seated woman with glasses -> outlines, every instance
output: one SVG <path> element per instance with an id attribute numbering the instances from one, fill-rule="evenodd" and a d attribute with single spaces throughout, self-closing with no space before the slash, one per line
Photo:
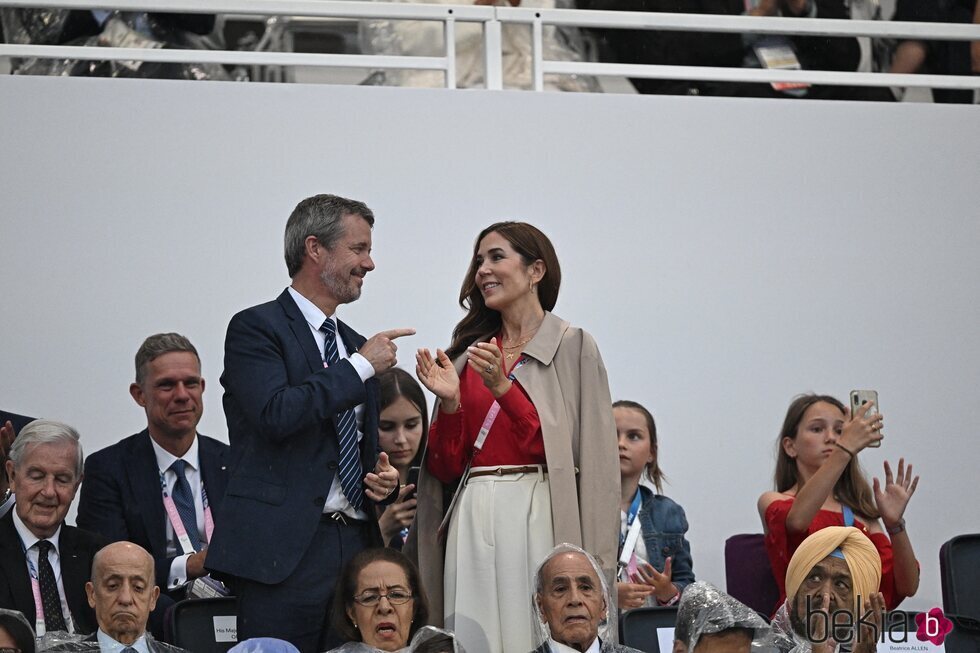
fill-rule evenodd
<path id="1" fill-rule="evenodd" d="M 349 561 L 341 573 L 334 596 L 331 615 L 334 630 L 349 641 L 330 653 L 356 653 L 376 651 L 394 652 L 406 647 L 418 628 L 426 624 L 429 612 L 427 599 L 420 584 L 418 571 L 414 564 L 399 551 L 389 548 L 375 548 L 362 551 Z"/>

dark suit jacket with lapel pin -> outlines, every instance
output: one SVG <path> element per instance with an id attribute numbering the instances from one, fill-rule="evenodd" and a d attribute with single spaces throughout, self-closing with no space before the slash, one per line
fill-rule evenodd
<path id="1" fill-rule="evenodd" d="M 163 592 L 167 590 L 173 556 L 167 556 L 166 515 L 162 499 L 159 470 L 148 430 L 143 431 L 87 456 L 81 489 L 77 520 L 78 526 L 100 534 L 112 541 L 129 541 L 139 545 L 151 553 L 155 561 L 156 582 Z M 221 505 L 228 479 L 228 445 L 198 433 L 198 447 L 201 476 L 216 524 L 220 522 Z"/>
<path id="2" fill-rule="evenodd" d="M 87 634 L 94 632 L 98 628 L 93 609 L 89 606 L 84 585 L 90 578 L 91 566 L 95 553 L 107 543 L 103 536 L 63 524 L 59 537 L 59 551 L 62 583 L 76 632 Z M 0 519 L 0 607 L 21 611 L 33 626 L 36 613 L 29 572 L 22 543 L 14 525 L 12 511 Z"/>

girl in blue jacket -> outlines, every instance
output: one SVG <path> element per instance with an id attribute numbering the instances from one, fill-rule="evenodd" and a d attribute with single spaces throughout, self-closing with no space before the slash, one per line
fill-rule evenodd
<path id="1" fill-rule="evenodd" d="M 626 609 L 648 605 L 672 605 L 678 601 L 683 588 L 695 580 L 690 546 L 685 536 L 689 526 L 683 508 L 672 500 L 661 494 L 664 475 L 658 464 L 658 448 L 654 418 L 648 410 L 637 402 L 623 400 L 613 403 L 613 409 L 617 432 L 622 491 L 621 500 L 620 561 L 617 587 L 619 608 Z"/>

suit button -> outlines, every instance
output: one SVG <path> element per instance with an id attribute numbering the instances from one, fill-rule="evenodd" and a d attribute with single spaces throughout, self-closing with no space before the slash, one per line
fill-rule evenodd
<path id="1" fill-rule="evenodd" d="M 314 505 L 318 507 L 322 507 L 325 503 L 325 498 L 323 497 L 315 497 L 313 501 Z"/>
<path id="2" fill-rule="evenodd" d="M 338 466 L 339 465 L 335 462 L 329 462 L 327 466 L 328 468 L 332 470 L 337 468 Z"/>
<path id="3" fill-rule="evenodd" d="M 665 556 L 669 556 L 671 553 L 671 548 L 668 546 L 663 546 L 662 551 Z"/>

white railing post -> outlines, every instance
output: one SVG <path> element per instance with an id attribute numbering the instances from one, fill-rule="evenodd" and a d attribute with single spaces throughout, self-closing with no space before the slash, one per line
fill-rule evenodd
<path id="1" fill-rule="evenodd" d="M 484 23 L 484 49 L 486 88 L 490 90 L 502 90 L 503 86 L 502 73 L 502 49 L 501 22 L 495 18 Z"/>
<path id="2" fill-rule="evenodd" d="M 445 84 L 446 88 L 451 89 L 456 89 L 456 54 L 455 31 L 455 18 L 450 8 L 449 13 L 445 20 L 444 27 L 445 53 L 446 59 Z"/>
<path id="3" fill-rule="evenodd" d="M 544 91 L 543 50 L 543 28 L 540 14 L 536 14 L 531 26 L 532 30 L 532 61 L 533 91 Z"/>

